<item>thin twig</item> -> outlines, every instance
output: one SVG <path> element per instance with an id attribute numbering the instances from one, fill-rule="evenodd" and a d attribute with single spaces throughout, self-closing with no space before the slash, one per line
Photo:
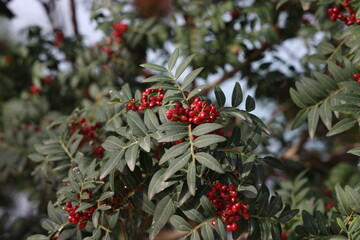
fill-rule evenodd
<path id="1" fill-rule="evenodd" d="M 70 5 L 71 11 L 72 17 L 71 15 L 72 24 L 75 36 L 78 36 L 79 34 L 77 19 L 76 9 L 75 0 L 70 0 Z"/>

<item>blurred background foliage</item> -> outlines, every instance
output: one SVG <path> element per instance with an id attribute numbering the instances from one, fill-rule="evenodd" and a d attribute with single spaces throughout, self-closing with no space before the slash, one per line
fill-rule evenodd
<path id="1" fill-rule="evenodd" d="M 272 0 L 200 0 L 94 0 L 91 6 L 91 18 L 103 34 L 102 40 L 92 45 L 87 44 L 79 32 L 75 1 L 69 1 L 73 34 L 65 35 L 61 25 L 54 19 L 56 0 L 39 1 L 53 28 L 51 32 L 46 32 L 38 26 L 32 26 L 24 30 L 27 40 L 20 42 L 11 38 L 6 38 L 6 27 L 0 42 L 0 213 L 0 239 L 21 239 L 40 230 L 37 224 L 45 213 L 48 200 L 54 199 L 50 183 L 34 184 L 34 164 L 27 156 L 34 151 L 34 145 L 51 136 L 50 123 L 62 116 L 70 114 L 77 107 L 95 109 L 107 99 L 109 88 L 119 88 L 127 82 L 133 89 L 143 89 L 147 85 L 139 84 L 141 80 L 154 74 L 138 66 L 150 59 L 161 65 L 165 63 L 175 47 L 179 47 L 184 57 L 196 53 L 191 68 L 205 67 L 193 88 L 199 84 L 220 85 L 229 93 L 236 80 L 253 96 L 259 110 L 255 113 L 265 119 L 273 134 L 263 140 L 259 153 L 272 155 L 280 159 L 285 166 L 285 171 L 267 169 L 267 182 L 272 186 L 271 191 L 276 191 L 285 198 L 291 195 L 287 201 L 294 207 L 314 212 L 315 206 L 306 203 L 320 201 L 323 205 L 333 200 L 322 191 L 332 191 L 336 183 L 355 187 L 360 181 L 359 164 L 359 111 L 338 113 L 329 110 L 321 116 L 316 107 L 321 107 L 322 95 L 311 97 L 309 102 L 304 96 L 313 86 L 305 84 L 303 93 L 299 89 L 304 82 L 303 77 L 314 78 L 315 71 L 338 82 L 342 75 L 344 81 L 355 82 L 350 75 L 359 72 L 358 43 L 360 38 L 355 39 L 346 36 L 358 36 L 358 26 L 347 27 L 341 23 L 329 21 L 328 8 L 338 5 L 342 1 L 324 0 L 317 1 L 305 0 L 282 1 Z M 325 137 L 333 125 L 345 118 L 353 120 L 353 124 L 340 135 Z M 1 0 L 0 13 L 5 18 L 17 18 L 9 7 L 10 1 Z M 18 214 L 19 199 L 28 199 L 26 214 Z M 314 121 L 307 121 L 310 112 L 309 106 L 317 105 L 311 113 L 318 118 Z M 291 88 L 299 94 L 300 103 L 290 96 Z M 214 97 L 210 87 L 204 93 Z M 290 232 L 296 224 L 292 223 L 288 227 Z M 307 179 L 297 187 L 301 178 Z M 298 111 L 307 108 L 299 117 Z M 345 92 L 357 91 L 349 87 Z M 359 7 L 360 3 L 354 2 L 353 7 Z M 337 99 L 332 106 L 344 99 Z M 346 152 L 353 148 L 353 155 Z M 295 192 L 306 189 L 299 195 Z"/>

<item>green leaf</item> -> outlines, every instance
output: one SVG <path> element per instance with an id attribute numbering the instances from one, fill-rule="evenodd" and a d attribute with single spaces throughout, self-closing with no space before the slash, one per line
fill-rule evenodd
<path id="1" fill-rule="evenodd" d="M 149 214 L 152 215 L 154 214 L 155 206 L 155 204 L 151 201 L 150 201 L 148 197 L 145 193 L 141 192 L 136 192 L 133 196 L 132 201 L 136 207 L 140 208 L 140 209 Z"/>
<path id="2" fill-rule="evenodd" d="M 323 213 L 319 211 L 317 211 L 316 210 L 315 215 L 316 222 L 320 231 L 321 235 L 329 235 L 329 226 L 328 221 Z"/>
<path id="3" fill-rule="evenodd" d="M 179 144 L 177 144 L 173 146 L 165 152 L 163 156 L 161 158 L 159 162 L 159 165 L 161 165 L 167 161 L 171 159 L 179 156 L 186 152 L 189 147 L 189 142 L 183 142 Z"/>
<path id="4" fill-rule="evenodd" d="M 356 212 L 360 212 L 360 193 L 356 191 L 352 188 L 347 185 L 345 187 L 345 191 L 347 198 L 348 198 L 351 209 L 355 211 Z"/>
<path id="5" fill-rule="evenodd" d="M 205 224 L 201 229 L 201 234 L 203 238 L 203 239 L 210 240 L 214 240 L 215 238 L 214 239 L 214 234 L 212 228 L 209 224 Z"/>
<path id="6" fill-rule="evenodd" d="M 357 120 L 355 119 L 348 118 L 344 119 L 335 124 L 331 129 L 326 135 L 327 136 L 332 136 L 346 131 L 352 128 L 357 122 Z"/>
<path id="7" fill-rule="evenodd" d="M 194 196 L 195 195 L 196 187 L 196 166 L 195 161 L 193 161 L 189 164 L 187 174 L 187 183 L 189 188 L 190 194 Z"/>
<path id="8" fill-rule="evenodd" d="M 102 145 L 103 148 L 108 151 L 112 152 L 120 150 L 124 145 L 124 143 L 118 138 L 114 136 L 109 136 Z"/>
<path id="9" fill-rule="evenodd" d="M 187 153 L 179 157 L 173 161 L 171 163 L 168 168 L 165 172 L 164 175 L 164 179 L 165 181 L 171 177 L 172 175 L 185 166 L 188 162 L 191 156 L 191 153 Z"/>
<path id="10" fill-rule="evenodd" d="M 243 149 L 243 152 L 249 152 L 253 150 L 257 147 L 261 140 L 261 132 L 259 127 L 256 127 L 251 133 L 249 137 L 246 141 L 245 145 Z"/>
<path id="11" fill-rule="evenodd" d="M 202 223 L 203 222 L 205 218 L 204 217 L 200 212 L 193 208 L 192 209 L 184 210 L 183 211 L 183 212 L 187 218 L 188 217 L 191 221 L 192 220 L 198 223 Z"/>
<path id="12" fill-rule="evenodd" d="M 210 134 L 206 135 L 203 135 L 195 139 L 195 140 L 193 143 L 195 147 L 199 148 L 203 148 L 211 145 L 216 143 L 223 142 L 227 140 L 225 137 L 215 134 Z"/>
<path id="13" fill-rule="evenodd" d="M 153 240 L 157 236 L 160 231 L 165 225 L 171 216 L 174 214 L 175 210 L 173 202 L 170 196 L 166 196 L 158 203 L 155 209 L 154 214 L 153 220 L 150 231 L 151 231 L 150 234 L 149 238 Z"/>
<path id="14" fill-rule="evenodd" d="M 360 111 L 360 107 L 354 104 L 342 104 L 338 105 L 332 106 L 332 110 L 335 111 L 342 113 L 349 114 L 358 114 Z"/>
<path id="15" fill-rule="evenodd" d="M 332 125 L 332 114 L 331 107 L 329 99 L 327 99 L 324 103 L 320 105 L 319 110 L 319 114 L 322 121 L 328 129 L 329 131 Z"/>
<path id="16" fill-rule="evenodd" d="M 171 84 L 167 83 L 158 83 L 160 84 L 156 84 L 149 88 L 152 89 L 156 89 L 171 90 L 179 91 L 178 87 L 175 86 Z"/>
<path id="17" fill-rule="evenodd" d="M 202 196 L 200 199 L 200 201 L 201 205 L 204 210 L 204 211 L 207 216 L 214 217 L 216 214 L 215 208 L 214 206 L 210 201 L 207 196 Z"/>
<path id="18" fill-rule="evenodd" d="M 255 154 L 254 154 L 249 157 L 244 156 L 245 160 L 242 164 L 241 169 L 241 177 L 243 178 L 247 177 L 250 173 L 253 165 L 254 164 L 254 160 L 256 156 Z"/>
<path id="19" fill-rule="evenodd" d="M 305 228 L 310 234 L 318 236 L 318 227 L 315 220 L 312 215 L 305 210 L 302 211 L 302 215 L 303 223 Z"/>
<path id="20" fill-rule="evenodd" d="M 358 92 L 356 93 L 360 92 L 360 84 L 359 84 L 355 82 L 354 82 L 344 81 L 346 82 L 341 82 L 340 85 L 345 87 L 354 92 Z"/>
<path id="21" fill-rule="evenodd" d="M 168 62 L 168 67 L 169 71 L 171 71 L 175 65 L 179 55 L 179 50 L 180 49 L 176 48 L 171 55 Z"/>
<path id="22" fill-rule="evenodd" d="M 61 231 L 59 237 L 58 236 L 57 240 L 64 240 L 68 239 L 76 234 L 77 229 L 75 228 L 71 228 L 73 229 L 66 229 Z"/>
<path id="23" fill-rule="evenodd" d="M 192 135 L 197 136 L 199 136 L 213 132 L 219 129 L 223 128 L 223 125 L 216 123 L 206 123 L 196 126 L 192 131 Z"/>
<path id="24" fill-rule="evenodd" d="M 143 80 L 142 82 L 145 83 L 162 82 L 160 83 L 165 82 L 172 82 L 173 80 L 173 79 L 167 76 L 161 75 L 154 75 L 156 76 L 152 76 Z"/>
<path id="25" fill-rule="evenodd" d="M 281 227 L 279 223 L 275 224 L 276 223 L 271 223 L 270 228 L 271 226 L 271 232 L 272 240 L 281 240 Z"/>
<path id="26" fill-rule="evenodd" d="M 114 192 L 105 192 L 103 193 L 102 193 L 99 199 L 96 200 L 99 202 L 104 201 L 104 200 L 112 197 L 113 195 L 114 197 Z"/>
<path id="27" fill-rule="evenodd" d="M 188 132 L 186 131 L 182 131 L 177 130 L 169 132 L 168 132 L 164 135 L 157 139 L 159 143 L 160 142 L 170 142 L 177 141 L 184 138 L 184 137 L 188 136 Z"/>
<path id="28" fill-rule="evenodd" d="M 188 125 L 185 124 L 181 122 L 167 122 L 163 124 L 158 127 L 158 130 L 165 131 L 170 131 L 168 130 L 172 131 L 177 130 L 181 131 L 182 129 L 182 131 L 186 129 L 186 130 L 188 129 Z"/>
<path id="29" fill-rule="evenodd" d="M 268 156 L 264 158 L 265 163 L 270 166 L 281 170 L 284 170 L 284 166 L 278 159 L 271 156 Z"/>
<path id="30" fill-rule="evenodd" d="M 186 220 L 181 217 L 177 215 L 172 215 L 170 219 L 170 223 L 174 226 L 176 230 L 183 231 L 191 231 L 192 227 Z"/>
<path id="31" fill-rule="evenodd" d="M 208 88 L 209 86 L 209 84 L 204 84 L 206 85 L 202 85 L 197 87 L 190 91 L 188 97 L 187 95 L 187 100 L 189 100 L 197 95 L 201 94 L 203 90 Z"/>
<path id="32" fill-rule="evenodd" d="M 147 128 L 151 130 L 156 131 L 159 125 L 159 121 L 158 118 L 152 110 L 148 109 L 145 110 L 144 118 L 144 122 Z"/>
<path id="33" fill-rule="evenodd" d="M 339 67 L 335 64 L 331 62 L 328 63 L 328 68 L 329 70 L 336 82 L 342 82 L 347 81 L 347 78 L 345 76 L 348 74 L 345 74 L 344 70 Z"/>
<path id="34" fill-rule="evenodd" d="M 291 97 L 291 98 L 296 105 L 301 108 L 305 108 L 307 106 L 300 96 L 299 97 L 299 93 L 294 89 L 292 88 L 291 87 L 289 92 Z"/>
<path id="35" fill-rule="evenodd" d="M 75 213 L 77 213 L 87 209 L 93 206 L 95 204 L 91 203 L 82 202 L 79 207 L 80 208 L 76 209 Z"/>
<path id="36" fill-rule="evenodd" d="M 347 152 L 347 153 L 352 154 L 358 156 L 360 156 L 360 147 L 356 147 L 354 148 L 353 148 L 348 151 Z"/>
<path id="37" fill-rule="evenodd" d="M 344 101 L 347 103 L 351 103 L 356 104 L 360 102 L 360 94 L 355 93 L 351 93 L 347 92 L 345 93 L 340 93 L 335 95 L 335 98 L 339 100 Z"/>
<path id="38" fill-rule="evenodd" d="M 198 232 L 196 231 L 194 231 L 191 235 L 190 240 L 201 240 L 201 239 Z"/>
<path id="39" fill-rule="evenodd" d="M 101 170 L 100 179 L 104 179 L 119 163 L 123 156 L 125 151 L 123 150 L 121 150 L 116 153 L 113 153 L 109 159 L 102 168 Z"/>
<path id="40" fill-rule="evenodd" d="M 299 209 L 295 209 L 285 208 L 282 212 L 279 217 L 279 221 L 283 223 L 284 223 L 290 220 L 299 213 Z"/>
<path id="41" fill-rule="evenodd" d="M 135 135 L 140 136 L 138 137 L 145 136 L 147 133 L 147 129 L 144 123 L 138 114 L 128 114 L 127 117 L 128 124 L 134 134 Z"/>
<path id="42" fill-rule="evenodd" d="M 232 107 L 236 107 L 240 105 L 243 99 L 243 95 L 242 91 L 241 86 L 238 82 L 236 82 L 232 93 Z"/>
<path id="43" fill-rule="evenodd" d="M 261 129 L 261 131 L 270 136 L 271 135 L 271 131 L 270 130 L 260 118 L 255 115 L 249 113 L 250 118 L 251 116 L 252 121 L 255 125 Z"/>
<path id="44" fill-rule="evenodd" d="M 346 233 L 348 232 L 347 228 L 344 223 L 342 219 L 340 218 L 336 218 L 336 220 L 341 229 Z"/>
<path id="45" fill-rule="evenodd" d="M 154 174 L 149 184 L 148 191 L 149 200 L 151 200 L 155 195 L 157 193 L 161 191 L 162 191 L 168 187 L 169 187 L 176 183 L 176 181 L 174 182 L 165 182 L 164 177 L 164 175 L 165 169 L 160 169 Z"/>
<path id="46" fill-rule="evenodd" d="M 224 172 L 220 163 L 212 156 L 208 153 L 204 152 L 199 152 L 195 154 L 195 158 L 199 163 L 212 170 L 222 174 Z"/>
<path id="47" fill-rule="evenodd" d="M 48 201 L 47 209 L 50 219 L 55 222 L 61 225 L 63 222 L 61 217 L 59 213 L 54 207 L 51 201 L 49 203 Z"/>
<path id="48" fill-rule="evenodd" d="M 185 78 L 182 85 L 181 84 L 181 89 L 186 89 L 195 79 L 200 73 L 203 69 L 203 67 L 196 69 L 189 73 Z"/>
<path id="49" fill-rule="evenodd" d="M 248 198 L 256 198 L 258 194 L 258 190 L 255 187 L 255 186 L 248 184 L 243 184 L 238 187 L 238 192 L 241 192 L 242 195 Z"/>
<path id="50" fill-rule="evenodd" d="M 271 217 L 278 213 L 282 208 L 283 206 L 282 200 L 281 196 L 273 196 L 270 201 L 269 209 L 268 212 L 268 216 Z"/>
<path id="51" fill-rule="evenodd" d="M 218 219 L 215 224 L 215 230 L 218 234 L 220 236 L 221 240 L 227 240 L 227 236 L 225 228 L 223 222 L 219 219 Z"/>
<path id="52" fill-rule="evenodd" d="M 48 231 L 54 231 L 58 230 L 59 226 L 59 225 L 56 224 L 49 219 L 45 219 L 41 221 L 41 224 L 42 228 L 43 228 Z"/>
<path id="53" fill-rule="evenodd" d="M 33 235 L 27 238 L 26 240 L 46 240 L 49 238 L 47 236 L 39 234 L 35 234 L 37 235 Z"/>
<path id="54" fill-rule="evenodd" d="M 224 93 L 221 88 L 217 85 L 214 86 L 215 95 L 217 102 L 219 105 L 219 107 L 223 107 L 226 101 L 226 98 Z"/>
<path id="55" fill-rule="evenodd" d="M 126 150 L 125 155 L 126 162 L 128 166 L 131 171 L 134 171 L 137 158 L 139 150 L 139 145 L 137 144 L 133 144 Z"/>
<path id="56" fill-rule="evenodd" d="M 144 64 L 141 64 L 140 66 L 147 69 L 155 71 L 163 72 L 167 72 L 167 69 L 162 66 L 154 64 L 148 63 Z"/>
<path id="57" fill-rule="evenodd" d="M 351 213 L 351 209 L 349 200 L 345 192 L 342 188 L 339 183 L 337 183 L 334 188 L 336 199 L 336 206 L 339 211 L 344 215 L 345 215 L 349 216 Z"/>
<path id="58" fill-rule="evenodd" d="M 248 97 L 247 95 L 246 101 L 245 108 L 246 106 L 246 111 L 249 112 L 253 111 L 255 108 L 255 102 L 254 98 L 253 98 L 249 95 Z"/>
<path id="59" fill-rule="evenodd" d="M 119 216 L 120 210 L 118 209 L 110 213 L 108 220 L 109 226 L 108 225 L 109 229 L 113 229 L 116 225 L 119 219 Z"/>
<path id="60" fill-rule="evenodd" d="M 319 109 L 315 106 L 309 111 L 308 118 L 308 129 L 310 138 L 312 139 L 314 138 L 316 129 L 318 124 L 319 116 Z"/>
<path id="61" fill-rule="evenodd" d="M 150 135 L 146 135 L 146 136 L 139 139 L 139 143 L 138 143 L 141 148 L 146 152 L 150 152 L 151 148 L 151 139 Z"/>
<path id="62" fill-rule="evenodd" d="M 178 79 L 188 66 L 192 60 L 195 56 L 195 54 L 194 54 L 192 55 L 191 55 L 184 60 L 184 61 L 180 63 L 176 70 L 175 77 L 177 79 Z"/>

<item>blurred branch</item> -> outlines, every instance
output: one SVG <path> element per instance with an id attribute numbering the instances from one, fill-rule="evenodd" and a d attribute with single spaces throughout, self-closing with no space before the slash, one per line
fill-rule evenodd
<path id="1" fill-rule="evenodd" d="M 75 0 L 70 0 L 71 15 L 72 13 L 71 19 L 73 27 L 74 33 L 76 36 L 80 34 L 79 33 L 77 19 L 76 9 Z"/>
<path id="2" fill-rule="evenodd" d="M 272 46 L 271 44 L 265 42 L 259 49 L 255 50 L 248 55 L 250 56 L 247 57 L 245 62 L 240 64 L 240 65 L 229 72 L 226 73 L 221 77 L 213 83 L 207 88 L 203 91 L 203 94 L 207 94 L 210 90 L 214 88 L 215 85 L 219 85 L 230 78 L 231 78 L 237 73 L 243 69 L 249 67 L 248 65 L 251 64 L 254 59 L 258 57 L 265 52 L 268 48 Z"/>
<path id="3" fill-rule="evenodd" d="M 45 1 L 38 0 L 40 4 L 44 7 L 45 12 L 52 28 L 54 30 L 59 27 L 56 24 L 53 16 L 52 13 L 53 12 L 55 7 L 55 3 L 54 0 L 50 0 L 47 2 L 43 2 Z"/>

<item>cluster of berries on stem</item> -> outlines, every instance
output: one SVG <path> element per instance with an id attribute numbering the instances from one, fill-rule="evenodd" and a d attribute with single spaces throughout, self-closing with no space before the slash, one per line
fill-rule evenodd
<path id="1" fill-rule="evenodd" d="M 89 125 L 88 121 L 84 118 L 81 118 L 77 121 L 73 119 L 69 125 L 70 130 L 68 134 L 72 135 L 78 130 L 79 130 L 79 134 L 83 135 L 83 138 L 78 146 L 82 146 L 86 141 L 90 141 L 88 142 L 93 145 L 92 152 L 92 156 L 97 158 L 101 158 L 103 157 L 104 149 L 100 144 L 100 142 L 96 134 L 96 130 L 100 128 L 101 128 L 101 124 L 97 122 L 93 125 Z"/>
<path id="2" fill-rule="evenodd" d="M 114 23 L 113 24 L 113 28 L 112 35 L 113 35 L 116 42 L 121 43 L 122 41 L 122 37 L 124 33 L 128 31 L 128 25 L 126 24 L 124 24 L 120 22 L 116 22 Z"/>
<path id="3" fill-rule="evenodd" d="M 353 9 L 349 1 L 350 0 L 344 0 L 344 3 L 342 4 L 345 9 L 347 13 L 348 14 L 344 14 L 340 12 L 340 8 L 330 8 L 329 7 L 328 12 L 330 15 L 330 21 L 336 22 L 334 21 L 339 20 L 343 22 L 348 26 L 355 24 L 360 24 L 360 18 L 356 19 L 356 14 Z"/>
<path id="4" fill-rule="evenodd" d="M 126 106 L 127 110 L 138 111 L 143 111 L 147 109 L 151 109 L 157 106 L 161 106 L 162 105 L 162 101 L 164 97 L 163 89 L 151 89 L 147 88 L 142 94 L 141 100 L 132 99 Z"/>
<path id="5" fill-rule="evenodd" d="M 360 84 L 360 73 L 356 74 L 355 75 L 354 73 L 353 78 L 358 81 L 356 82 Z"/>
<path id="6" fill-rule="evenodd" d="M 216 214 L 223 222 L 227 223 L 225 230 L 235 232 L 238 228 L 238 222 L 242 218 L 249 221 L 250 215 L 248 212 L 248 208 L 246 203 L 237 201 L 238 194 L 233 183 L 228 186 L 220 182 L 216 182 L 212 187 L 207 196 L 211 203 L 215 206 L 216 210 Z M 216 220 L 212 223 L 215 224 Z"/>
<path id="7" fill-rule="evenodd" d="M 200 98 L 195 98 L 193 102 L 189 106 L 188 108 L 184 108 L 182 102 L 177 102 L 174 107 L 166 112 L 167 119 L 171 121 L 178 122 L 182 122 L 188 124 L 199 125 L 205 123 L 213 123 L 220 114 L 220 111 L 215 108 L 214 104 L 209 104 L 205 101 L 201 101 Z"/>
<path id="8" fill-rule="evenodd" d="M 82 229 L 85 228 L 87 223 L 88 219 L 91 218 L 96 208 L 97 207 L 93 206 L 83 211 L 76 212 L 79 207 L 80 206 L 74 205 L 73 206 L 71 202 L 66 202 L 66 211 L 67 211 L 69 215 L 68 217 L 68 221 L 74 224 L 77 224 L 81 230 Z"/>

